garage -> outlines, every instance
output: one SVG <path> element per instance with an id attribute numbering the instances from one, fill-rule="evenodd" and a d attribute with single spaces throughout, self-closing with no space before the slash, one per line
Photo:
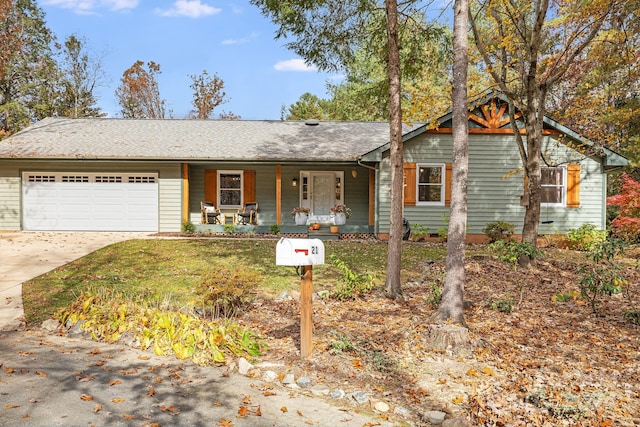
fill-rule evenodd
<path id="1" fill-rule="evenodd" d="M 153 173 L 112 173 L 58 172 L 22 172 L 23 229 L 34 231 L 158 231 L 158 175 Z"/>

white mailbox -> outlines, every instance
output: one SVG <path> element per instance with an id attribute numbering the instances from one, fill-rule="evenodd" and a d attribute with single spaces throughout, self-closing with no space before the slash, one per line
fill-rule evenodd
<path id="1" fill-rule="evenodd" d="M 276 265 L 291 266 L 298 266 L 324 264 L 324 245 L 320 239 L 283 238 L 281 238 L 277 244 L 276 249 Z"/>

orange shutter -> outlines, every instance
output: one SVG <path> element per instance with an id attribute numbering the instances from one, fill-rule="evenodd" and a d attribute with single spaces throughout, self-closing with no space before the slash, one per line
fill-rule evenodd
<path id="1" fill-rule="evenodd" d="M 217 196 L 217 170 L 205 170 L 204 195 L 204 200 L 210 202 L 214 203 L 217 208 L 218 203 Z"/>
<path id="2" fill-rule="evenodd" d="M 580 164 L 568 164 L 567 167 L 567 197 L 566 204 L 567 208 L 576 208 L 580 207 Z"/>
<path id="3" fill-rule="evenodd" d="M 256 183 L 256 170 L 244 170 L 243 183 L 244 203 L 251 202 L 256 202 L 256 191 L 255 187 Z"/>
<path id="4" fill-rule="evenodd" d="M 445 184 L 445 206 L 450 206 L 451 202 L 451 196 L 452 174 L 452 163 L 447 163 L 445 169 L 446 169 L 444 186 Z"/>
<path id="5" fill-rule="evenodd" d="M 416 206 L 416 163 L 404 163 L 403 166 L 404 183 L 403 198 L 404 206 Z"/>

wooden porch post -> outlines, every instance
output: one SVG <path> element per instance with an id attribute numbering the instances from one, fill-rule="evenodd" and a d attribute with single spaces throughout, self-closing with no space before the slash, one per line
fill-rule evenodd
<path id="1" fill-rule="evenodd" d="M 184 163 L 182 165 L 182 222 L 189 221 L 189 168 L 188 164 Z"/>
<path id="2" fill-rule="evenodd" d="M 369 170 L 369 181 L 368 185 L 369 197 L 369 201 L 368 199 L 369 205 L 368 216 L 369 226 L 375 226 L 375 202 L 376 204 L 375 171 L 370 169 Z"/>

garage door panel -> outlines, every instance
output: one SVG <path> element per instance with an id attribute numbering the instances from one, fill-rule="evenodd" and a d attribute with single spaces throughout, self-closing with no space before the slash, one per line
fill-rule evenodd
<path id="1" fill-rule="evenodd" d="M 24 172 L 23 177 L 23 229 L 28 230 L 69 230 L 92 231 L 158 231 L 158 193 L 157 174 L 84 174 L 80 175 L 71 173 L 42 173 Z"/>

